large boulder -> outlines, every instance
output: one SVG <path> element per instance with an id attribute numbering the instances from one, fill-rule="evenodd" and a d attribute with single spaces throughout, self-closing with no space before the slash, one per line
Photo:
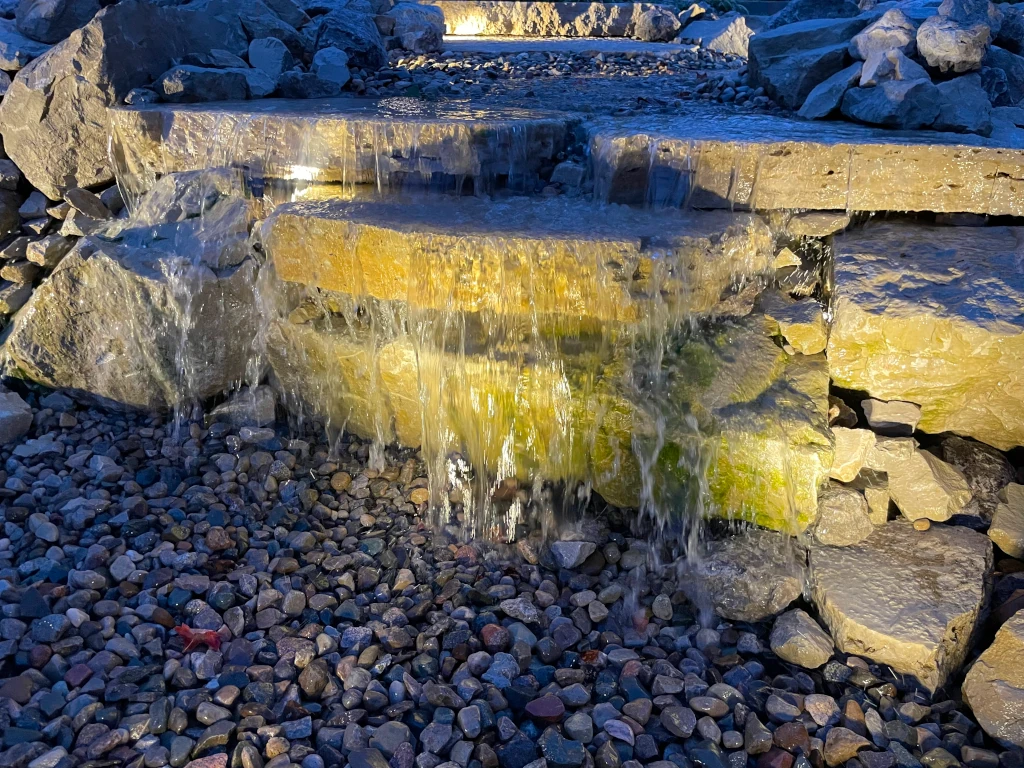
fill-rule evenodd
<path id="1" fill-rule="evenodd" d="M 684 581 L 690 597 L 700 606 L 712 608 L 719 616 L 732 621 L 759 621 L 783 611 L 802 594 L 806 577 L 806 555 L 793 538 L 773 532 L 753 529 L 739 535 L 709 543 L 707 552 L 691 565 L 692 577 Z"/>
<path id="2" fill-rule="evenodd" d="M 786 26 L 797 22 L 820 19 L 848 18 L 858 16 L 861 11 L 857 3 L 852 0 L 792 0 L 783 9 L 776 13 L 767 20 L 766 29 L 771 30 Z"/>
<path id="3" fill-rule="evenodd" d="M 937 15 L 925 21 L 918 29 L 916 39 L 918 51 L 928 64 L 942 71 L 964 72 L 979 69 L 991 38 L 991 27 L 984 21 L 960 21 L 954 18 Z"/>
<path id="4" fill-rule="evenodd" d="M 863 64 L 858 61 L 833 75 L 815 87 L 808 95 L 797 114 L 804 119 L 823 119 L 837 111 L 847 90 L 858 83 L 862 74 Z"/>
<path id="5" fill-rule="evenodd" d="M 21 0 L 18 5 L 16 16 L 17 27 L 26 37 L 40 42 L 53 44 L 62 41 L 75 30 L 85 25 L 101 8 L 100 0 Z"/>
<path id="6" fill-rule="evenodd" d="M 443 12 L 438 8 L 417 3 L 403 2 L 398 4 L 385 15 L 394 20 L 393 36 L 397 37 L 404 49 L 417 53 L 435 52 L 442 50 L 445 25 Z"/>
<path id="7" fill-rule="evenodd" d="M 940 98 L 938 88 L 928 80 L 888 80 L 871 87 L 850 89 L 844 94 L 840 112 L 851 119 L 870 124 L 905 129 L 917 129 L 929 127 L 938 116 Z"/>
<path id="8" fill-rule="evenodd" d="M 869 25 L 851 39 L 849 49 L 851 56 L 860 60 L 867 60 L 871 54 L 893 50 L 898 50 L 909 56 L 916 52 L 916 35 L 917 25 L 900 9 L 894 8 L 887 11 L 876 21 Z"/>
<path id="9" fill-rule="evenodd" d="M 34 59 L 49 51 L 50 46 L 27 38 L 18 31 L 14 22 L 6 19 L 0 19 L 0 69 L 6 72 L 13 72 L 21 69 Z"/>
<path id="10" fill-rule="evenodd" d="M 1016 106 L 1024 102 L 1024 57 L 1002 49 L 997 46 L 990 46 L 983 61 L 982 79 L 984 84 L 986 74 L 998 74 L 998 81 L 1002 86 L 999 93 L 989 92 L 988 94 L 994 106 Z"/>
<path id="11" fill-rule="evenodd" d="M 723 53 L 747 57 L 749 40 L 754 33 L 746 23 L 745 17 L 738 14 L 728 14 L 716 20 L 701 20 L 692 22 L 685 27 L 679 36 L 680 40 L 701 45 L 705 49 Z"/>
<path id="12" fill-rule="evenodd" d="M 376 69 L 386 64 L 387 56 L 380 34 L 372 16 L 358 11 L 346 8 L 332 11 L 317 20 L 318 28 L 315 47 L 317 50 L 331 46 L 347 52 L 354 65 Z"/>
<path id="13" fill-rule="evenodd" d="M 962 133 L 974 133 L 988 137 L 993 132 L 992 110 L 989 98 L 982 86 L 981 76 L 977 74 L 970 74 L 937 84 L 940 97 L 939 114 L 932 126 L 934 130 L 947 131 Z"/>
<path id="14" fill-rule="evenodd" d="M 910 522 L 897 520 L 879 527 L 863 543 L 850 547 L 812 546 L 810 553 L 811 595 L 840 650 L 892 667 L 895 671 L 912 677 L 929 691 L 940 687 L 964 662 L 987 597 L 987 584 L 992 564 L 992 547 L 987 537 L 965 528 L 937 525 L 924 532 L 915 530 Z"/>
<path id="15" fill-rule="evenodd" d="M 922 414 L 918 429 L 930 433 L 949 432 L 969 436 L 1004 450 L 1024 444 L 1024 318 L 1018 309 L 1024 302 L 1024 276 L 1019 267 L 1020 229 L 1004 227 L 970 228 L 880 224 L 835 239 L 834 318 L 828 345 L 830 372 L 835 385 L 864 392 L 883 400 L 901 400 L 920 404 Z"/>
<path id="16" fill-rule="evenodd" d="M 185 103 L 244 100 L 249 96 L 248 81 L 244 74 L 238 70 L 213 68 L 184 65 L 177 65 L 161 75 L 154 84 L 154 88 L 162 97 L 164 101 L 175 103 Z"/>
<path id="17" fill-rule="evenodd" d="M 69 188 L 94 186 L 113 180 L 107 150 L 107 107 L 119 103 L 132 88 L 147 85 L 185 54 L 223 47 L 222 40 L 232 36 L 226 25 L 190 7 L 171 8 L 157 7 L 135 0 L 125 0 L 98 13 L 93 20 L 24 68 L 14 80 L 0 106 L 0 129 L 6 151 L 31 184 L 51 199 L 60 199 Z"/>
<path id="18" fill-rule="evenodd" d="M 196 173 L 188 183 L 166 176 L 139 209 L 136 219 L 113 224 L 106 234 L 82 238 L 14 319 L 5 347 L 7 373 L 55 388 L 66 388 L 97 399 L 146 408 L 161 408 L 221 393 L 247 378 L 257 329 L 256 264 L 247 251 L 248 211 L 245 200 L 223 193 L 224 185 Z"/>
<path id="19" fill-rule="evenodd" d="M 1024 747 L 1024 718 L 1020 717 L 1024 709 L 1024 609 L 1012 616 L 999 630 L 992 645 L 984 651 L 967 673 L 962 689 L 964 701 L 969 705 L 974 716 L 987 734 L 1005 747 Z"/>
<path id="20" fill-rule="evenodd" d="M 863 14 L 859 17 L 836 19 L 819 19 L 799 22 L 752 36 L 748 44 L 749 58 L 748 67 L 751 79 L 764 88 L 770 97 L 782 106 L 798 110 L 813 89 L 848 65 L 848 46 L 850 37 L 860 31 L 880 14 Z"/>

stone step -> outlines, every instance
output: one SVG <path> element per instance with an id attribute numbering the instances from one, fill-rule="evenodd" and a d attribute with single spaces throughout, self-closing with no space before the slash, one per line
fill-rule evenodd
<path id="1" fill-rule="evenodd" d="M 827 349 L 834 383 L 885 400 L 910 401 L 922 407 L 919 429 L 929 433 L 953 432 L 978 439 L 1003 450 L 1024 445 L 1024 270 L 1021 266 L 1024 227 L 952 227 L 894 222 L 867 226 L 835 239 L 834 318 Z"/>
<path id="2" fill-rule="evenodd" d="M 509 184 L 530 184 L 572 142 L 578 122 L 564 115 L 511 108 L 493 109 L 428 103 L 410 98 L 374 99 L 341 98 L 318 100 L 267 100 L 230 103 L 158 104 L 110 109 L 112 138 L 119 182 L 134 196 L 151 187 L 155 176 L 171 172 L 235 166 L 247 168 L 253 177 L 393 186 L 409 183 L 469 183 L 486 191 Z"/>
<path id="3" fill-rule="evenodd" d="M 437 202 L 396 200 L 297 202 L 278 206 L 262 226 L 263 245 L 281 279 L 338 293 L 408 303 L 414 307 L 525 316 L 546 315 L 573 322 L 582 319 L 631 323 L 653 319 L 658 313 L 680 314 L 711 311 L 729 290 L 768 272 L 774 255 L 772 232 L 758 215 L 714 212 L 639 211 L 620 206 L 595 206 L 564 198 L 487 200 L 464 198 Z"/>
<path id="4" fill-rule="evenodd" d="M 637 22 L 642 13 L 660 6 L 654 3 L 578 2 L 542 2 L 507 0 L 424 0 L 425 3 L 440 8 L 444 13 L 447 33 L 455 35 L 523 36 L 530 37 L 629 37 L 634 34 Z"/>
<path id="5" fill-rule="evenodd" d="M 808 122 L 776 116 L 732 113 L 711 109 L 696 109 L 671 118 L 598 124 L 591 132 L 591 151 L 595 168 L 595 187 L 600 197 L 616 202 L 682 205 L 710 208 L 965 212 L 998 215 L 1024 215 L 1024 142 L 1021 131 L 1007 132 L 1004 139 L 924 131 L 902 132 L 836 122 Z"/>
<path id="6" fill-rule="evenodd" d="M 587 481 L 611 504 L 637 506 L 643 485 L 641 465 L 633 451 L 638 448 L 651 472 L 652 486 L 666 515 L 677 514 L 699 471 L 707 477 L 709 513 L 754 521 L 764 526 L 791 532 L 804 530 L 817 515 L 817 490 L 831 467 L 833 448 L 827 421 L 828 368 L 823 355 L 789 355 L 770 339 L 771 325 L 760 315 L 716 328 L 712 334 L 667 345 L 665 391 L 637 393 L 628 384 L 635 362 L 630 344 L 578 338 L 571 352 L 542 337 L 500 350 L 490 329 L 466 333 L 454 350 L 433 342 L 442 319 L 432 315 L 396 325 L 394 314 L 385 314 L 358 328 L 313 308 L 314 321 L 281 321 L 270 329 L 268 354 L 277 380 L 293 404 L 302 403 L 320 416 L 365 437 L 423 447 L 425 460 L 446 476 L 442 463 L 454 451 L 465 457 L 483 477 L 516 478 L 527 486 L 540 479 Z"/>

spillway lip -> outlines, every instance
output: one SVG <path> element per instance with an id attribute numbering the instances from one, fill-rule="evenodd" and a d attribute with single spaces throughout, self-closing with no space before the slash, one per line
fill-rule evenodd
<path id="1" fill-rule="evenodd" d="M 589 121 L 591 138 L 611 139 L 645 136 L 658 140 L 666 140 L 764 145 L 778 145 L 796 143 L 820 146 L 855 145 L 892 145 L 979 148 L 994 150 L 1024 150 L 1024 131 L 998 132 L 994 137 L 923 130 L 897 130 L 837 121 L 807 121 L 772 115 L 734 113 L 723 109 L 688 109 L 673 116 L 653 115 L 641 119 L 595 118 Z"/>
<path id="2" fill-rule="evenodd" d="M 113 113 L 165 114 L 190 113 L 217 113 L 238 118 L 287 118 L 356 120 L 368 122 L 439 123 L 488 123 L 497 126 L 528 122 L 574 122 L 580 119 L 577 115 L 549 110 L 530 109 L 511 106 L 493 107 L 477 105 L 468 100 L 456 100 L 431 102 L 409 97 L 391 97 L 379 99 L 355 97 L 336 97 L 334 98 L 301 100 L 289 99 L 271 99 L 225 102 L 207 102 L 184 104 L 170 103 L 116 106 L 109 109 Z"/>

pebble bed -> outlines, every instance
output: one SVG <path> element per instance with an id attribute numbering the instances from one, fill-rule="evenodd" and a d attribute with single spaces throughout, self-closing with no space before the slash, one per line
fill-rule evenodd
<path id="1" fill-rule="evenodd" d="M 603 520 L 581 526 L 590 536 L 548 547 L 529 537 L 513 551 L 460 544 L 426 528 L 426 478 L 414 453 L 390 454 L 381 473 L 368 469 L 369 445 L 344 436 L 333 459 L 314 424 L 304 432 L 188 422 L 178 430 L 158 417 L 83 408 L 60 393 L 29 393 L 35 423 L 27 436 L 0 449 L 4 537 L 0 542 L 1 768 L 141 767 L 266 768 L 344 766 L 356 768 L 833 768 L 1023 768 L 1022 752 L 995 748 L 956 700 L 916 693 L 889 672 L 854 657 L 836 656 L 814 671 L 784 663 L 770 648 L 770 623 L 699 626 L 678 582 L 649 570 L 647 545 Z"/>

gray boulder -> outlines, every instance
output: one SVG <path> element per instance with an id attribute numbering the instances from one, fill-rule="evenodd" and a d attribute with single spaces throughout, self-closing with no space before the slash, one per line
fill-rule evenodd
<path id="1" fill-rule="evenodd" d="M 857 3 L 850 0 L 793 0 L 782 9 L 767 20 L 766 28 L 770 30 L 775 29 L 798 22 L 819 19 L 845 18 L 858 16 L 862 11 Z"/>
<path id="2" fill-rule="evenodd" d="M 897 49 L 909 56 L 915 55 L 917 26 L 901 9 L 895 8 L 885 12 L 881 18 L 869 25 L 850 40 L 849 53 L 854 59 L 867 60 L 872 53 L 881 52 Z"/>
<path id="3" fill-rule="evenodd" d="M 135 0 L 126 0 L 101 11 L 92 21 L 23 69 L 14 80 L 0 107 L 0 127 L 6 151 L 32 185 L 51 199 L 61 199 L 66 190 L 78 186 L 90 187 L 111 181 L 106 132 L 95 127 L 107 125 L 107 107 L 121 102 L 131 89 L 148 84 L 187 53 L 222 47 L 222 40 L 231 36 L 230 29 L 196 9 L 155 7 Z"/>
<path id="4" fill-rule="evenodd" d="M 398 38 L 403 49 L 417 53 L 424 53 L 441 51 L 443 47 L 443 38 L 445 30 L 444 14 L 438 7 L 407 2 L 403 2 L 394 6 L 386 15 L 394 21 L 393 35 Z M 669 15 L 676 24 L 678 30 L 678 21 Z"/>
<path id="5" fill-rule="evenodd" d="M 669 42 L 676 36 L 682 26 L 678 18 L 666 9 L 657 7 L 644 11 L 636 21 L 633 36 L 637 39 L 650 42 Z"/>
<path id="6" fill-rule="evenodd" d="M 930 80 L 928 73 L 920 64 L 908 58 L 897 48 L 886 52 L 877 51 L 870 54 L 864 64 L 859 85 L 866 88 L 890 80 L 904 81 L 913 80 Z"/>
<path id="7" fill-rule="evenodd" d="M 230 68 L 223 71 L 234 73 L 239 75 L 245 79 L 248 87 L 249 97 L 255 99 L 263 98 L 271 94 L 277 88 L 277 80 L 266 74 L 263 70 L 249 67 L 242 68 Z"/>
<path id="8" fill-rule="evenodd" d="M 317 50 L 332 46 L 347 52 L 354 66 L 377 69 L 387 63 L 387 55 L 379 32 L 372 16 L 355 10 L 339 9 L 326 14 L 319 21 L 315 47 Z"/>
<path id="9" fill-rule="evenodd" d="M 172 68 L 160 76 L 154 84 L 155 89 L 165 101 L 175 103 L 184 103 L 245 100 L 249 95 L 247 78 L 237 70 L 216 69 L 185 65 L 180 65 Z"/>
<path id="10" fill-rule="evenodd" d="M 1017 106 L 1024 101 L 1024 57 L 1011 53 L 996 46 L 990 46 L 983 61 L 983 66 L 988 72 L 982 71 L 982 83 L 994 106 Z M 991 90 L 993 83 L 998 87 Z"/>
<path id="11" fill-rule="evenodd" d="M 16 15 L 17 29 L 30 39 L 45 43 L 55 44 L 65 39 L 71 32 L 84 26 L 101 8 L 99 0 L 21 0 L 18 5 Z"/>
<path id="12" fill-rule="evenodd" d="M 841 104 L 841 112 L 851 119 L 870 124 L 903 129 L 917 129 L 930 127 L 937 117 L 941 98 L 937 87 L 928 80 L 900 81 L 891 80 L 869 88 L 853 88 L 847 91 Z"/>
<path id="13" fill-rule="evenodd" d="M 935 130 L 963 133 L 974 133 L 985 136 L 991 135 L 993 128 L 991 106 L 988 97 L 981 84 L 981 77 L 977 74 L 970 74 L 937 85 L 940 96 L 939 114 L 933 125 Z"/>
<path id="14" fill-rule="evenodd" d="M 754 32 L 747 24 L 744 16 L 737 14 L 728 14 L 716 20 L 696 21 L 687 25 L 679 35 L 680 41 L 698 44 L 705 49 L 744 57 L 748 56 L 749 41 Z"/>
<path id="15" fill-rule="evenodd" d="M 994 43 L 999 46 L 1013 53 L 1018 54 L 1024 53 L 1024 6 L 1020 5 L 1001 5 L 1003 16 L 1002 21 L 998 32 L 995 36 Z"/>
<path id="16" fill-rule="evenodd" d="M 292 69 L 295 65 L 295 60 L 288 48 L 278 38 L 259 38 L 250 42 L 248 52 L 249 64 L 254 68 L 262 71 L 276 82 L 283 72 Z"/>
<path id="17" fill-rule="evenodd" d="M 33 418 L 31 409 L 18 394 L 0 387 L 0 445 L 7 445 L 27 433 L 32 424 Z"/>
<path id="18" fill-rule="evenodd" d="M 323 98 L 336 96 L 340 93 L 341 87 L 336 81 L 323 79 L 313 72 L 303 72 L 296 70 L 283 73 L 278 82 L 278 91 L 281 97 L 293 99 L 304 99 Z"/>
<path id="19" fill-rule="evenodd" d="M 814 88 L 844 68 L 847 63 L 847 44 L 843 42 L 836 45 L 798 52 L 775 61 L 770 65 L 759 70 L 759 81 L 769 96 L 781 106 L 791 109 L 799 109 Z"/>
<path id="20" fill-rule="evenodd" d="M 839 109 L 843 97 L 847 90 L 855 85 L 860 79 L 863 66 L 862 62 L 856 62 L 816 86 L 807 97 L 798 113 L 803 119 L 823 119 Z"/>
<path id="21" fill-rule="evenodd" d="M 27 38 L 18 31 L 14 22 L 6 19 L 0 19 L 0 68 L 6 72 L 13 72 L 21 69 L 34 59 L 40 57 L 49 50 L 50 46 Z"/>
<path id="22" fill-rule="evenodd" d="M 348 67 L 349 57 L 345 52 L 333 47 L 329 47 L 319 50 L 314 56 L 310 71 L 319 79 L 327 82 L 334 83 L 340 88 L 346 85 L 351 80 L 351 74 Z"/>
<path id="23" fill-rule="evenodd" d="M 991 38 L 991 30 L 988 24 L 981 21 L 973 22 L 962 22 L 950 17 L 938 15 L 927 20 L 918 28 L 916 40 L 918 51 L 928 64 L 942 71 L 964 72 L 979 69 Z"/>
<path id="24" fill-rule="evenodd" d="M 255 289 L 256 265 L 247 251 L 248 211 L 245 200 L 217 191 L 226 188 L 226 182 L 203 173 L 161 179 L 132 220 L 115 222 L 104 237 L 83 237 L 34 293 L 26 307 L 14 319 L 5 348 L 8 373 L 56 388 L 67 388 L 104 400 L 145 408 L 160 408 L 218 394 L 247 379 L 257 326 Z"/>

